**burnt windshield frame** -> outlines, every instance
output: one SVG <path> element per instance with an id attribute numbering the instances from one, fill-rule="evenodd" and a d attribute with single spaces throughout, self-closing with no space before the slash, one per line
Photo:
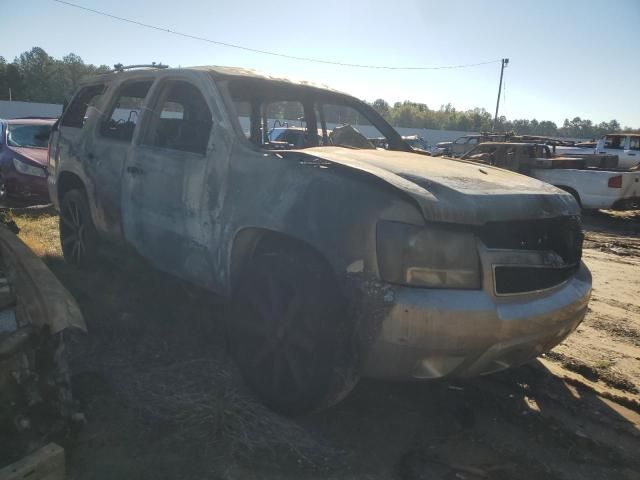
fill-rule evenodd
<path id="1" fill-rule="evenodd" d="M 299 101 L 304 106 L 306 119 L 306 126 L 309 131 L 317 134 L 312 136 L 317 138 L 318 123 L 324 128 L 322 119 L 316 119 L 315 104 L 320 103 L 328 103 L 347 106 L 353 108 L 360 114 L 387 139 L 390 150 L 413 152 L 412 148 L 401 138 L 400 134 L 369 105 L 348 95 L 311 86 L 294 84 L 284 81 L 278 81 L 256 78 L 234 77 L 213 77 L 221 93 L 235 129 L 237 133 L 255 149 L 273 151 L 258 142 L 260 138 L 260 132 L 255 130 L 262 124 L 260 105 L 267 101 Z M 247 101 L 252 105 L 250 122 L 251 128 L 250 136 L 247 140 L 235 111 L 234 101 Z M 243 96 L 238 98 L 241 92 Z"/>

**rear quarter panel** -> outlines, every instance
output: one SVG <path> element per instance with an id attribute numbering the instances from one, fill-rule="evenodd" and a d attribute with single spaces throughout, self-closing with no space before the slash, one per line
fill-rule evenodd
<path id="1" fill-rule="evenodd" d="M 579 195 L 583 209 L 610 209 L 617 200 L 640 195 L 640 184 L 635 180 L 640 177 L 640 172 L 605 171 L 601 170 L 546 169 L 535 169 L 531 171 L 534 177 L 559 187 L 565 186 L 574 189 Z M 622 174 L 623 180 L 623 188 L 608 188 L 608 179 Z"/>

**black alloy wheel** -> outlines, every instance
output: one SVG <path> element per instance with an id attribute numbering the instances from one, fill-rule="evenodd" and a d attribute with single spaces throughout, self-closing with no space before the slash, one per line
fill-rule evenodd
<path id="1" fill-rule="evenodd" d="M 59 219 L 60 235 L 62 249 L 65 260 L 72 264 L 85 267 L 90 265 L 95 261 L 97 250 L 97 235 L 91 217 L 86 197 L 83 191 L 77 190 L 71 190 L 64 195 L 60 207 L 60 215 Z"/>
<path id="2" fill-rule="evenodd" d="M 262 251 L 257 253 L 248 264 L 236 290 L 227 326 L 230 349 L 247 383 L 264 403 L 277 411 L 290 414 L 302 413 L 331 405 L 348 393 L 358 380 L 356 375 L 337 375 L 338 372 L 353 371 L 349 330 L 347 326 L 344 305 L 330 270 L 312 253 L 296 248 L 285 251 Z"/>

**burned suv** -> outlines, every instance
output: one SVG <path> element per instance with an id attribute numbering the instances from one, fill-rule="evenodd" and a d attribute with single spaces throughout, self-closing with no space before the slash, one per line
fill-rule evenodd
<path id="1" fill-rule="evenodd" d="M 281 411 L 302 411 L 331 405 L 347 394 L 361 376 L 400 380 L 480 375 L 522 364 L 555 346 L 578 326 L 586 311 L 591 289 L 591 274 L 581 262 L 582 237 L 578 206 L 571 195 L 533 179 L 496 168 L 417 154 L 371 107 L 351 96 L 324 88 L 230 68 L 204 67 L 181 69 L 140 69 L 103 74 L 82 84 L 51 136 L 48 180 L 51 198 L 59 209 L 61 245 L 67 261 L 83 265 L 93 263 L 100 240 L 130 244 L 155 266 L 229 300 L 226 324 L 229 348 L 249 386 L 269 405 Z M 285 123 L 305 130 L 295 147 L 268 134 Z M 384 137 L 388 150 L 377 149 L 366 139 Z"/>

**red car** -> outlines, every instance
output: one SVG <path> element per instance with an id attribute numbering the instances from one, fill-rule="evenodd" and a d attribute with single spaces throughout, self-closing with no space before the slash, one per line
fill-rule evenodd
<path id="1" fill-rule="evenodd" d="M 29 119 L 0 120 L 0 195 L 3 200 L 16 200 L 26 203 L 49 203 L 49 197 L 46 179 L 47 153 L 48 142 L 51 129 L 57 119 Z"/>

